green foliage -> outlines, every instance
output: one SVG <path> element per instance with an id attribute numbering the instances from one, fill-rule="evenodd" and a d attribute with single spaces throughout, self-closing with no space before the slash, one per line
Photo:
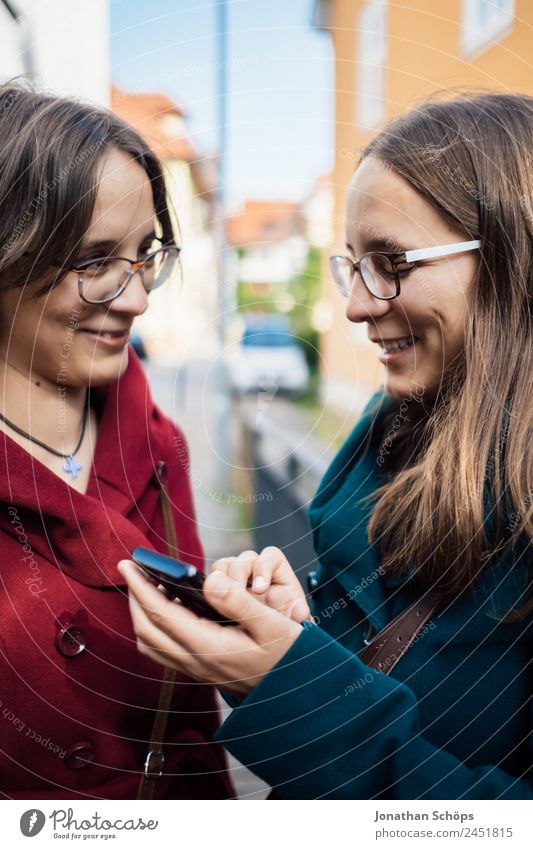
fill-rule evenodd
<path id="1" fill-rule="evenodd" d="M 319 333 L 312 325 L 313 308 L 320 297 L 322 289 L 321 270 L 321 254 L 319 249 L 311 246 L 306 266 L 302 272 L 291 280 L 288 285 L 289 294 L 294 298 L 294 306 L 290 313 L 291 325 L 296 336 L 304 348 L 304 352 L 312 374 L 318 373 L 319 351 Z"/>

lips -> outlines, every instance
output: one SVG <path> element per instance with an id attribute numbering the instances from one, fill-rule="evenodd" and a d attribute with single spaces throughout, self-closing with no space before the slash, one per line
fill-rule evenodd
<path id="1" fill-rule="evenodd" d="M 106 330 L 98 329 L 94 330 L 90 328 L 81 328 L 82 332 L 93 339 L 92 343 L 100 350 L 117 351 L 123 351 L 130 339 L 130 328 L 118 330 Z"/>
<path id="2" fill-rule="evenodd" d="M 84 328 L 80 328 L 81 331 L 93 334 L 111 338 L 120 338 L 130 333 L 130 327 L 118 330 L 108 330 L 98 329 Z"/>

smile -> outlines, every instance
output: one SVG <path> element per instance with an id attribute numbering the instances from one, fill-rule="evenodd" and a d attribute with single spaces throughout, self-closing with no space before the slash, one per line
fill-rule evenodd
<path id="1" fill-rule="evenodd" d="M 86 328 L 82 328 L 81 331 L 94 339 L 95 342 L 106 347 L 117 348 L 124 347 L 129 342 L 130 334 L 130 330 L 118 331 L 94 331 Z"/>
<path id="2" fill-rule="evenodd" d="M 404 337 L 399 339 L 389 340 L 383 340 L 380 344 L 381 349 L 386 353 L 395 353 L 413 346 L 418 339 L 415 337 Z"/>
<path id="3" fill-rule="evenodd" d="M 400 364 L 401 362 L 410 358 L 412 352 L 416 347 L 420 340 L 416 337 L 391 340 L 379 342 L 379 362 L 385 365 L 391 365 Z"/>

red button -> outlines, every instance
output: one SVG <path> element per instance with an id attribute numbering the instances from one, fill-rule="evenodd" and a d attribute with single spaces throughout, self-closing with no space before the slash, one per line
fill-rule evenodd
<path id="1" fill-rule="evenodd" d="M 81 769 L 91 764 L 94 760 L 94 747 L 92 743 L 83 741 L 83 742 L 75 743 L 69 747 L 65 755 L 64 762 L 66 767 L 73 770 Z"/>
<path id="2" fill-rule="evenodd" d="M 66 657 L 75 657 L 84 651 L 86 647 L 86 639 L 84 630 L 77 626 L 71 625 L 66 627 L 62 627 L 56 635 L 55 646 L 59 653 Z"/>

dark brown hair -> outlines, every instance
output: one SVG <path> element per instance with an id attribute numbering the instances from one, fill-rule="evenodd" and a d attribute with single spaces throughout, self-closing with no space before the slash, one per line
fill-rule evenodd
<path id="1" fill-rule="evenodd" d="M 134 129 L 107 109 L 38 91 L 27 81 L 19 78 L 0 86 L 0 286 L 21 287 L 44 276 L 54 265 L 63 268 L 74 260 L 92 218 L 98 187 L 98 176 L 103 159 L 112 147 L 129 154 L 145 171 L 151 183 L 156 215 L 164 245 L 175 239 L 161 162 Z M 52 275 L 53 285 L 58 285 L 66 271 Z M 50 288 L 48 283 L 38 294 Z"/>
<path id="2" fill-rule="evenodd" d="M 371 156 L 407 180 L 438 212 L 469 239 L 481 239 L 481 263 L 469 295 L 464 349 L 427 410 L 421 410 L 419 399 L 409 399 L 408 407 L 416 424 L 417 440 L 409 440 L 410 422 L 403 423 L 395 454 L 390 456 L 391 478 L 373 495 L 378 498 L 369 525 L 369 541 L 380 537 L 384 570 L 404 574 L 416 564 L 418 579 L 427 587 L 436 588 L 443 598 L 452 599 L 469 587 L 495 554 L 518 543 L 526 543 L 526 554 L 516 566 L 531 589 L 533 521 L 533 100 L 526 95 L 493 93 L 427 103 L 390 123 L 363 151 L 363 158 Z M 494 530 L 489 534 L 485 524 L 488 493 Z M 520 609 L 520 616 L 533 612 L 533 600 Z M 402 403 L 399 399 L 388 415 L 388 424 Z"/>

